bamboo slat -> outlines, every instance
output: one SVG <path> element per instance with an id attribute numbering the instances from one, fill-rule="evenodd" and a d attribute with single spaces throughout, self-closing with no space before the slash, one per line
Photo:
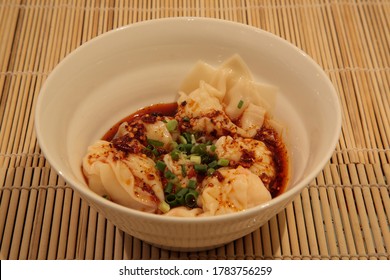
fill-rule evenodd
<path id="1" fill-rule="evenodd" d="M 285 259 L 390 259 L 390 117 L 390 0 L 220 0 L 216 1 L 198 0 L 118 0 L 85 0 L 81 1 L 51 0 L 0 0 L 0 259 Z M 54 171 L 41 153 L 34 131 L 34 113 L 37 96 L 48 75 L 62 59 L 82 44 L 110 30 L 145 20 L 184 16 L 218 18 L 238 22 L 266 30 L 287 40 L 307 53 L 325 70 L 338 92 L 343 111 L 342 133 L 334 153 L 328 164 L 294 201 L 262 227 L 244 237 L 213 250 L 194 252 L 178 252 L 160 249 L 122 232 L 79 197 Z"/>

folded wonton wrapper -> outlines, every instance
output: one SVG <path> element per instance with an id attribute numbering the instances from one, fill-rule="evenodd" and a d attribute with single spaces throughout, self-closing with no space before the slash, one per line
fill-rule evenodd
<path id="1" fill-rule="evenodd" d="M 203 210 L 203 215 L 207 216 L 212 215 L 218 215 L 241 211 L 261 204 L 272 199 L 269 192 L 263 184 L 260 178 L 247 169 L 240 166 L 234 169 L 230 168 L 222 168 L 218 170 L 222 175 L 223 179 L 221 182 L 217 176 L 208 177 L 203 181 L 202 186 L 203 190 L 198 202 Z"/>
<path id="2" fill-rule="evenodd" d="M 114 148 L 110 142 L 99 140 L 88 148 L 87 154 L 83 159 L 82 167 L 89 186 L 93 191 L 102 196 L 109 196 L 111 200 L 124 206 L 146 212 L 156 212 L 161 201 L 164 201 L 164 196 L 162 184 L 152 159 L 136 154 L 126 154 Z"/>
<path id="3" fill-rule="evenodd" d="M 253 137 L 258 129 L 263 125 L 264 119 L 267 113 L 270 117 L 274 110 L 278 89 L 271 85 L 260 83 L 254 81 L 247 66 L 243 61 L 240 56 L 234 55 L 218 68 L 215 68 L 203 61 L 199 61 L 185 79 L 180 88 L 178 105 L 185 101 L 190 104 L 184 107 L 185 112 L 180 112 L 179 106 L 179 114 L 185 115 L 191 118 L 195 118 L 196 123 L 192 125 L 195 131 L 204 128 L 208 131 L 216 129 L 234 131 L 245 137 Z M 239 119 L 238 126 L 234 125 L 232 121 Z M 209 120 L 216 119 L 217 125 Z M 219 112 L 215 117 L 211 112 Z M 218 133 L 221 137 L 224 133 Z"/>

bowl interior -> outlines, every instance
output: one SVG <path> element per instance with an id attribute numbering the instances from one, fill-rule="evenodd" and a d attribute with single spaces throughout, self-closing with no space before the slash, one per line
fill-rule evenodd
<path id="1" fill-rule="evenodd" d="M 301 187 L 313 179 L 329 159 L 337 141 L 341 124 L 340 111 L 336 92 L 322 70 L 304 53 L 282 39 L 261 30 L 235 23 L 208 19 L 180 18 L 139 23 L 110 32 L 98 37 L 79 48 L 62 61 L 48 78 L 39 96 L 36 113 L 36 125 L 38 140 L 44 154 L 55 169 L 72 185 L 91 197 L 96 196 L 86 187 L 81 170 L 81 161 L 89 144 L 100 138 L 116 122 L 140 108 L 160 102 L 173 102 L 177 96 L 177 90 L 184 77 L 196 62 L 200 59 L 216 66 L 237 52 L 247 64 L 256 80 L 275 85 L 280 89 L 276 105 L 275 117 L 287 127 L 286 140 L 289 149 L 292 168 L 289 189 Z"/>

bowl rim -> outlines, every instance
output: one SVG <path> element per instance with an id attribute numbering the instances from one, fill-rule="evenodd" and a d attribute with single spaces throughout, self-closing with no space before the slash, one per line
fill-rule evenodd
<path id="1" fill-rule="evenodd" d="M 81 193 L 82 197 L 87 198 L 87 200 L 95 200 L 109 209 L 119 211 L 144 220 L 175 223 L 212 223 L 235 219 L 238 220 L 256 216 L 261 209 L 267 208 L 284 201 L 289 202 L 299 194 L 322 170 L 330 159 L 335 149 L 340 136 L 342 125 L 342 121 L 341 104 L 336 89 L 323 69 L 306 53 L 290 42 L 270 32 L 254 26 L 229 20 L 203 17 L 172 17 L 168 18 L 152 19 L 125 25 L 98 35 L 90 40 L 84 43 L 72 51 L 55 66 L 45 81 L 38 95 L 36 106 L 34 123 L 38 144 L 44 157 L 47 159 L 51 166 L 70 186 L 74 190 Z M 129 32 L 133 29 L 138 28 L 142 28 L 153 25 L 179 23 L 184 22 L 195 24 L 211 24 L 234 28 L 240 28 L 246 31 L 254 34 L 268 37 L 275 42 L 286 46 L 290 48 L 301 55 L 303 59 L 313 67 L 323 78 L 330 90 L 329 95 L 337 108 L 334 113 L 336 117 L 334 133 L 324 156 L 316 167 L 293 187 L 267 202 L 245 210 L 238 212 L 220 215 L 195 217 L 181 217 L 160 215 L 144 212 L 134 209 L 109 201 L 95 193 L 91 190 L 82 186 L 76 181 L 71 178 L 66 178 L 66 172 L 61 169 L 61 164 L 52 157 L 46 146 L 45 141 L 41 134 L 40 115 L 42 103 L 55 73 L 68 61 L 81 52 L 91 47 L 98 41 L 108 38 L 114 33 Z"/>

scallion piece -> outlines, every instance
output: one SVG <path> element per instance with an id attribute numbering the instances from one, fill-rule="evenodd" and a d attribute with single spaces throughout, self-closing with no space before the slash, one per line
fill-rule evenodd
<path id="1" fill-rule="evenodd" d="M 207 148 L 206 144 L 196 144 L 198 145 L 194 145 L 191 150 L 191 153 L 199 155 L 205 155 L 207 152 Z"/>
<path id="2" fill-rule="evenodd" d="M 187 172 L 186 167 L 183 163 L 181 166 L 181 172 L 183 177 L 186 177 L 187 176 Z"/>
<path id="3" fill-rule="evenodd" d="M 195 164 L 194 167 L 195 171 L 200 172 L 206 172 L 207 170 L 207 165 L 201 164 Z"/>
<path id="4" fill-rule="evenodd" d="M 171 208 L 174 207 L 178 206 L 179 204 L 178 202 L 175 194 L 170 194 L 165 197 L 165 201 Z"/>
<path id="5" fill-rule="evenodd" d="M 224 158 L 222 158 L 218 160 L 217 164 L 220 166 L 221 166 L 225 167 L 229 165 L 229 160 Z"/>
<path id="6" fill-rule="evenodd" d="M 200 163 L 201 165 L 201 156 L 195 155 L 191 155 L 190 157 L 190 161 L 194 163 L 199 165 Z"/>
<path id="7" fill-rule="evenodd" d="M 176 161 L 179 160 L 180 156 L 180 151 L 176 150 L 172 150 L 170 153 L 172 160 Z"/>
<path id="8" fill-rule="evenodd" d="M 174 184 L 172 182 L 168 182 L 164 190 L 164 192 L 167 196 L 168 195 L 171 193 L 172 193 L 173 188 Z"/>
<path id="9" fill-rule="evenodd" d="M 185 122 L 190 122 L 190 118 L 186 116 L 181 119 Z"/>
<path id="10" fill-rule="evenodd" d="M 187 144 L 187 142 L 186 138 L 182 135 L 180 135 L 179 138 L 179 142 L 182 144 Z"/>
<path id="11" fill-rule="evenodd" d="M 198 205 L 197 204 L 198 192 L 197 192 L 193 190 L 189 190 L 189 191 L 185 196 L 185 202 L 186 206 L 191 207 L 189 208 L 193 208 Z"/>
<path id="12" fill-rule="evenodd" d="M 147 141 L 147 143 L 155 147 L 161 147 L 165 144 L 162 142 L 157 140 L 151 139 L 148 138 Z"/>
<path id="13" fill-rule="evenodd" d="M 196 143 L 196 139 L 194 134 L 191 134 L 191 143 L 194 144 Z"/>
<path id="14" fill-rule="evenodd" d="M 169 180 L 172 180 L 176 178 L 176 175 L 169 170 L 166 170 L 164 173 L 165 178 Z"/>
<path id="15" fill-rule="evenodd" d="M 213 168 L 209 168 L 208 170 L 207 168 L 207 173 L 208 175 L 212 175 L 215 171 L 215 169 Z"/>
<path id="16" fill-rule="evenodd" d="M 188 193 L 189 189 L 185 188 L 182 189 L 178 192 L 176 194 L 176 199 L 178 203 L 178 205 L 183 205 L 185 200 L 185 195 Z"/>
<path id="17" fill-rule="evenodd" d="M 242 100 L 241 99 L 237 105 L 237 108 L 240 109 L 243 107 L 244 101 Z"/>
<path id="18" fill-rule="evenodd" d="M 160 161 L 157 161 L 155 166 L 159 171 L 163 172 L 165 170 L 166 166 L 166 164 L 162 161 L 158 160 Z"/>
<path id="19" fill-rule="evenodd" d="M 166 124 L 167 130 L 170 132 L 172 132 L 176 130 L 178 125 L 178 123 L 176 119 L 171 119 L 173 120 L 169 120 Z"/>
<path id="20" fill-rule="evenodd" d="M 163 213 L 167 213 L 170 209 L 170 205 L 167 202 L 163 201 L 161 201 L 158 207 L 160 211 L 161 210 Z"/>
<path id="21" fill-rule="evenodd" d="M 211 152 L 215 152 L 216 148 L 216 146 L 214 144 L 210 146 L 210 150 Z"/>
<path id="22" fill-rule="evenodd" d="M 209 169 L 210 168 L 214 168 L 218 166 L 218 162 L 215 160 L 214 160 L 208 164 Z"/>
<path id="23" fill-rule="evenodd" d="M 177 148 L 181 151 L 186 153 L 190 153 L 191 150 L 193 146 L 192 144 L 179 144 Z"/>
<path id="24" fill-rule="evenodd" d="M 195 189 L 197 184 L 197 181 L 195 180 L 190 179 L 187 184 L 187 188 L 190 189 Z"/>
<path id="25" fill-rule="evenodd" d="M 188 132 L 185 132 L 181 135 L 186 138 L 187 143 L 192 143 L 192 134 Z"/>

